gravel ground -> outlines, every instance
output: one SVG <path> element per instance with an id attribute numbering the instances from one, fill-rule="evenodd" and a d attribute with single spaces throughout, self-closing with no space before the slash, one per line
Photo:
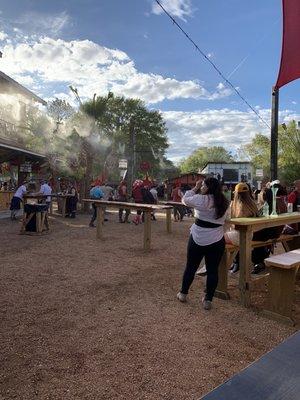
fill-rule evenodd
<path id="1" fill-rule="evenodd" d="M 189 232 L 190 220 L 173 224 L 173 233 L 169 236 L 165 231 L 165 222 L 162 217 L 152 224 L 153 249 L 148 255 L 142 252 L 143 227 L 118 223 L 114 213 L 105 224 L 105 240 L 100 242 L 95 239 L 95 230 L 87 227 L 89 216 L 80 214 L 75 220 L 63 220 L 58 217 L 51 220 L 51 233 L 43 236 L 18 235 L 20 225 L 4 219 L 0 221 L 1 260 L 0 277 L 1 344 L 0 349 L 0 399 L 91 399 L 180 400 L 197 399 L 245 367 L 293 333 L 295 329 L 260 317 L 255 311 L 242 308 L 238 303 L 237 278 L 229 278 L 233 301 L 214 300 L 214 308 L 208 313 L 200 307 L 204 278 L 196 278 L 187 304 L 180 304 L 175 297 L 180 284 L 186 253 L 186 244 Z M 266 292 L 263 285 L 253 295 L 255 308 L 259 308 Z M 298 294 L 295 315 L 300 326 L 300 300 Z"/>

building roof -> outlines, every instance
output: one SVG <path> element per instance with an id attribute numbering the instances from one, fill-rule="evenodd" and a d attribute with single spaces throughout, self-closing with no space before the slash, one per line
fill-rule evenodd
<path id="1" fill-rule="evenodd" d="M 0 137 L 0 163 L 4 162 L 8 162 L 13 160 L 17 157 L 21 155 L 25 155 L 26 156 L 26 160 L 31 161 L 41 161 L 46 159 L 46 155 L 38 153 L 20 146 L 19 144 L 10 140 L 3 138 Z"/>
<path id="2" fill-rule="evenodd" d="M 16 81 L 1 71 L 0 72 L 0 93 L 4 93 L 13 89 L 14 92 L 22 95 L 41 104 L 45 105 L 48 103 L 25 87 L 20 84 Z"/>

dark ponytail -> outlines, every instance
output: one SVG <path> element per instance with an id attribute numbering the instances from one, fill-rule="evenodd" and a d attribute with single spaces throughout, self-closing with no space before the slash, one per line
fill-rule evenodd
<path id="1" fill-rule="evenodd" d="M 214 205 L 216 209 L 216 219 L 218 219 L 222 217 L 225 213 L 229 205 L 229 201 L 226 198 L 222 192 L 222 187 L 219 181 L 215 178 L 206 178 L 204 182 L 208 188 L 208 190 L 206 194 L 210 194 L 213 195 L 214 199 Z"/>

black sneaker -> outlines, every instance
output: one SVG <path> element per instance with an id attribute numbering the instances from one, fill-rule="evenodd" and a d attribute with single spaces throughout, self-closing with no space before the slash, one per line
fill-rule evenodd
<path id="1" fill-rule="evenodd" d="M 256 264 L 253 269 L 251 273 L 252 274 L 258 274 L 264 271 L 266 268 L 264 263 L 258 263 L 260 264 Z"/>

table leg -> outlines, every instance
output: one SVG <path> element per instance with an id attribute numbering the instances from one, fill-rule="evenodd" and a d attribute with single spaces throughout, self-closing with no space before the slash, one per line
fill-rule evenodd
<path id="1" fill-rule="evenodd" d="M 53 215 L 53 203 L 52 198 L 49 206 L 49 214 L 52 215 Z"/>
<path id="2" fill-rule="evenodd" d="M 240 230 L 240 250 L 239 255 L 240 265 L 239 286 L 241 302 L 245 307 L 250 307 L 250 277 L 251 255 L 251 249 L 252 231 L 249 227 L 245 227 L 246 229 Z"/>
<path id="3" fill-rule="evenodd" d="M 62 198 L 62 217 L 65 218 L 66 214 L 66 198 Z"/>
<path id="4" fill-rule="evenodd" d="M 144 249 L 145 251 L 149 251 L 151 246 L 151 212 L 150 210 L 144 212 Z"/>
<path id="5" fill-rule="evenodd" d="M 41 233 L 42 232 L 41 225 L 41 212 L 36 212 L 36 231 L 37 233 Z"/>
<path id="6" fill-rule="evenodd" d="M 96 222 L 97 220 L 96 227 L 96 232 L 98 240 L 103 238 L 103 230 L 104 212 L 104 208 L 100 206 L 97 206 L 97 217 Z"/>
<path id="7" fill-rule="evenodd" d="M 171 217 L 172 209 L 167 209 L 166 212 L 166 228 L 168 233 L 171 233 L 172 231 L 171 221 Z"/>

